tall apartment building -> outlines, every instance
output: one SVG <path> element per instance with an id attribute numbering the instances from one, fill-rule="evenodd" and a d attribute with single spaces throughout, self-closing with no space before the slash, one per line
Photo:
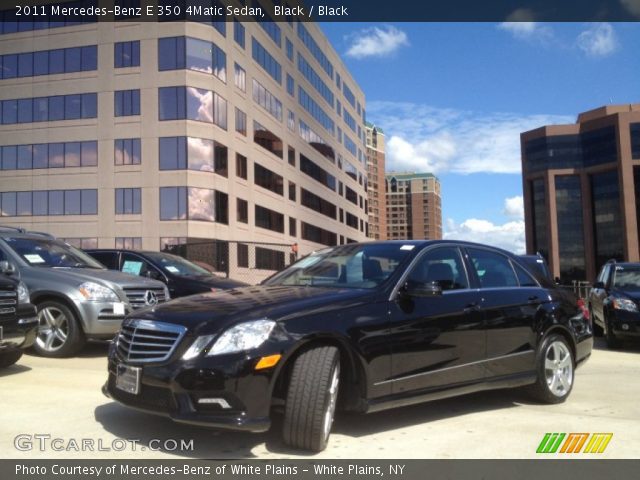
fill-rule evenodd
<path id="1" fill-rule="evenodd" d="M 575 124 L 545 126 L 521 134 L 523 182 L 527 252 L 541 252 L 548 260 L 552 273 L 563 281 L 580 280 L 593 281 L 601 266 L 609 259 L 639 261 L 640 215 L 640 104 L 603 107 L 579 114 Z"/>
<path id="2" fill-rule="evenodd" d="M 368 190 L 369 238 L 377 240 L 383 240 L 387 239 L 387 220 L 385 184 L 385 138 L 383 130 L 367 122 L 365 126 L 366 136 L 366 152 L 368 176 Z"/>
<path id="3" fill-rule="evenodd" d="M 404 239 L 442 239 L 442 217 L 440 184 L 438 179 L 432 173 L 402 173 L 388 172 L 386 176 L 387 222 L 387 235 L 389 240 Z"/>
<path id="4" fill-rule="evenodd" d="M 325 246 L 365 240 L 368 218 L 366 209 L 365 96 L 317 25 L 304 22 L 121 22 L 53 23 L 41 18 L 31 23 L 0 22 L 0 155 L 0 223 L 51 233 L 85 247 L 123 246 L 156 250 L 175 244 L 216 240 L 223 243 L 239 241 L 297 245 L 300 255 Z M 244 244 L 227 258 L 212 258 L 211 263 L 236 263 L 242 267 L 281 266 L 280 256 L 264 245 L 249 262 Z M 72 5 L 91 4 L 92 0 L 79 0 Z"/>

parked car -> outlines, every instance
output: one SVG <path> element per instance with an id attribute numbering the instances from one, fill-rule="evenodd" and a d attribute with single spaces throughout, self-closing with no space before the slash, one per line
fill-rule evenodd
<path id="1" fill-rule="evenodd" d="M 113 249 L 88 249 L 84 251 L 112 270 L 116 270 L 161 281 L 167 285 L 172 298 L 181 297 L 201 293 L 247 286 L 246 283 L 215 276 L 205 269 L 179 256 L 163 252 L 140 251 Z"/>
<path id="2" fill-rule="evenodd" d="M 36 309 L 30 302 L 30 297 L 28 289 L 24 283 L 16 278 L 11 278 L 16 274 L 14 266 L 3 260 L 0 264 L 0 368 L 5 368 L 14 364 L 21 358 L 23 351 L 34 343 L 38 324 Z"/>
<path id="3" fill-rule="evenodd" d="M 160 282 L 108 270 L 102 265 L 81 251 L 49 235 L 8 227 L 0 227 L 0 261 L 6 261 L 12 264 L 31 292 L 31 302 L 36 305 L 40 324 L 34 348 L 41 355 L 51 357 L 61 357 L 73 355 L 82 348 L 87 339 L 112 339 L 126 314 L 138 308 L 154 305 L 170 298 L 167 288 Z"/>
<path id="4" fill-rule="evenodd" d="M 610 261 L 603 266 L 589 295 L 589 307 L 593 322 L 596 335 L 604 334 L 608 348 L 620 348 L 621 337 L 638 337 L 640 333 L 640 263 L 635 263 Z"/>
<path id="5" fill-rule="evenodd" d="M 109 352 L 108 379 L 102 392 L 125 405 L 167 416 L 178 422 L 249 431 L 264 431 L 270 428 L 272 407 L 284 413 L 284 442 L 293 447 L 318 451 L 326 447 L 336 407 L 349 411 L 370 412 L 487 389 L 527 386 L 534 397 L 545 403 L 564 402 L 572 390 L 575 368 L 589 357 L 593 342 L 591 328 L 571 293 L 539 282 L 519 257 L 499 249 L 458 241 L 394 241 L 344 245 L 325 249 L 304 258 L 257 286 L 186 297 L 128 316 Z"/>

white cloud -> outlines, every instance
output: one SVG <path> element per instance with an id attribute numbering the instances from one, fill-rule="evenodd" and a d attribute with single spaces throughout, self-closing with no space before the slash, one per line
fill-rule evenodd
<path id="1" fill-rule="evenodd" d="M 488 173 L 519 173 L 521 168 L 520 133 L 549 124 L 574 123 L 574 117 L 551 115 L 524 115 L 496 112 L 489 113 L 437 108 L 422 104 L 373 101 L 367 104 L 367 116 L 386 131 L 386 158 L 387 170 L 429 172 L 438 173 L 449 172 L 467 174 L 483 172 Z"/>
<path id="2" fill-rule="evenodd" d="M 523 196 L 513 196 L 505 199 L 504 204 L 504 208 L 503 212 L 507 217 L 520 220 L 524 219 L 524 211 Z"/>
<path id="3" fill-rule="evenodd" d="M 548 43 L 554 39 L 553 31 L 549 26 L 543 25 L 537 22 L 529 21 L 517 21 L 517 17 L 513 19 L 516 21 L 509 21 L 498 24 L 498 28 L 512 34 L 516 39 L 544 43 Z"/>
<path id="4" fill-rule="evenodd" d="M 519 254 L 525 253 L 526 249 L 524 221 L 513 221 L 498 225 L 486 220 L 472 218 L 466 220 L 460 224 L 456 224 L 452 219 L 448 219 L 445 224 L 444 239 L 464 240 L 486 244 L 498 247 Z"/>
<path id="5" fill-rule="evenodd" d="M 382 57 L 387 56 L 397 51 L 400 47 L 409 45 L 408 37 L 405 32 L 393 26 L 385 27 L 374 27 L 361 30 L 347 37 L 352 42 L 345 55 L 350 57 L 360 59 L 368 57 Z"/>
<path id="6" fill-rule="evenodd" d="M 612 25 L 608 23 L 599 23 L 592 26 L 578 35 L 577 42 L 577 46 L 589 56 L 596 57 L 603 57 L 613 54 L 618 48 L 618 40 Z"/>

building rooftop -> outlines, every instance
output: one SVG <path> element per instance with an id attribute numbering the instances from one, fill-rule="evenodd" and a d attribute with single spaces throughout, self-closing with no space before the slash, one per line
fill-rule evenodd
<path id="1" fill-rule="evenodd" d="M 378 133 L 383 134 L 385 134 L 384 133 L 383 129 L 376 125 L 369 122 L 365 122 L 365 126 L 368 128 L 375 128 Z"/>
<path id="2" fill-rule="evenodd" d="M 422 179 L 433 178 L 438 178 L 434 174 L 425 172 L 421 173 L 409 172 L 385 172 L 385 176 L 389 178 L 394 177 L 400 180 Z"/>

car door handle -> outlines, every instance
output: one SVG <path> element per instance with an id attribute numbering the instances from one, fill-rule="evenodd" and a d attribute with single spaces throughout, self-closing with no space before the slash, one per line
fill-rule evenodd
<path id="1" fill-rule="evenodd" d="M 479 311 L 480 310 L 480 306 L 477 302 L 473 302 L 469 304 L 463 309 L 463 311 L 466 315 L 467 314 Z"/>

